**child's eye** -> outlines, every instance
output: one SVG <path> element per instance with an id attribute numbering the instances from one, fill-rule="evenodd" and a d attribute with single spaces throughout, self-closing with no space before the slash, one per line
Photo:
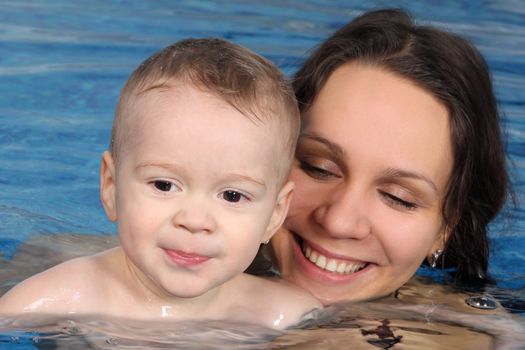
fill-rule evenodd
<path id="1" fill-rule="evenodd" d="M 226 190 L 220 194 L 220 197 L 225 200 L 232 203 L 236 203 L 242 200 L 243 199 L 248 199 L 245 195 L 237 191 L 233 190 Z"/>
<path id="2" fill-rule="evenodd" d="M 153 186 L 158 190 L 162 192 L 169 192 L 177 189 L 176 188 L 176 187 L 172 182 L 164 180 L 157 180 L 152 182 Z"/>

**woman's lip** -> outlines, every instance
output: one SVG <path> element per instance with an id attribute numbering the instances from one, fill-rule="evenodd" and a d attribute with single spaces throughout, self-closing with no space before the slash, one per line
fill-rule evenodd
<path id="1" fill-rule="evenodd" d="M 205 262 L 211 258 L 201 254 L 185 252 L 180 250 L 164 249 L 164 251 L 170 260 L 178 265 L 187 267 L 191 266 L 195 266 Z"/>
<path id="2" fill-rule="evenodd" d="M 316 251 L 320 253 L 328 258 L 340 260 L 349 262 L 354 263 L 365 263 L 364 261 L 356 260 L 343 255 L 336 254 L 328 251 L 314 243 L 301 237 L 296 234 L 292 232 L 295 237 L 297 242 L 300 243 L 299 240 L 303 241 L 309 246 Z"/>
<path id="3" fill-rule="evenodd" d="M 373 264 L 369 263 L 359 271 L 349 274 L 344 274 L 333 272 L 320 268 L 305 257 L 301 248 L 299 240 L 302 238 L 293 232 L 290 232 L 294 237 L 292 244 L 292 250 L 293 250 L 296 262 L 300 269 L 314 281 L 320 281 L 325 283 L 340 284 L 348 283 L 350 281 L 362 275 L 373 268 Z M 330 257 L 334 257 L 340 260 L 340 256 L 328 253 Z M 319 247 L 315 245 L 311 246 L 315 249 Z M 351 261 L 347 258 L 342 260 Z M 327 250 L 320 250 L 321 253 Z M 307 244 L 310 244 L 309 240 Z"/>

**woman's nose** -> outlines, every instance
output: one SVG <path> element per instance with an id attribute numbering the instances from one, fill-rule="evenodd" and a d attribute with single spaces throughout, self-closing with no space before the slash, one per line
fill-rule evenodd
<path id="1" fill-rule="evenodd" d="M 181 203 L 181 205 L 172 216 L 172 223 L 176 228 L 185 230 L 191 233 L 213 233 L 216 227 L 216 223 L 212 214 L 212 209 L 203 201 L 192 198 L 188 198 Z"/>
<path id="2" fill-rule="evenodd" d="M 371 223 L 367 209 L 365 196 L 354 193 L 348 189 L 333 194 L 330 198 L 326 198 L 321 205 L 317 207 L 314 213 L 314 220 L 324 229 L 322 231 L 333 238 L 348 239 L 364 239 L 371 231 Z"/>

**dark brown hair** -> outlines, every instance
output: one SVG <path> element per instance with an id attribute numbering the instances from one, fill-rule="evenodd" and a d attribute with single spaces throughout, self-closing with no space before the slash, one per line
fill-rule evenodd
<path id="1" fill-rule="evenodd" d="M 130 134 L 126 130 L 125 116 L 131 113 L 133 98 L 154 88 L 169 87 L 178 84 L 188 84 L 216 95 L 256 123 L 262 123 L 273 119 L 279 121 L 279 131 L 285 140 L 288 153 L 282 156 L 288 157 L 291 163 L 300 127 L 300 116 L 292 87 L 286 78 L 274 64 L 248 49 L 222 39 L 215 38 L 184 39 L 159 51 L 144 61 L 131 75 L 123 88 L 119 101 L 113 126 L 110 149 L 117 162 L 125 141 Z M 288 169 L 281 176 L 286 177 Z"/>
<path id="2" fill-rule="evenodd" d="M 446 244 L 441 266 L 455 268 L 457 278 L 463 282 L 485 282 L 489 280 L 487 274 L 489 251 L 487 224 L 500 212 L 508 193 L 508 174 L 497 106 L 487 65 L 481 54 L 469 41 L 457 35 L 432 27 L 416 25 L 410 16 L 404 11 L 395 9 L 386 9 L 365 13 L 338 30 L 315 50 L 296 74 L 293 84 L 302 114 L 307 111 L 332 72 L 342 65 L 351 61 L 374 65 L 408 79 L 432 94 L 448 108 L 451 124 L 451 138 L 453 153 L 453 167 L 442 209 L 444 221 L 450 234 Z M 303 119 L 303 125 L 309 122 Z"/>

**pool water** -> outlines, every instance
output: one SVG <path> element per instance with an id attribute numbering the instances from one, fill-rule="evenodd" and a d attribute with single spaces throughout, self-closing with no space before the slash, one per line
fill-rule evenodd
<path id="1" fill-rule="evenodd" d="M 353 17 L 365 10 L 385 6 L 408 8 L 417 19 L 461 34 L 471 39 L 484 54 L 492 71 L 498 99 L 504 118 L 508 152 L 518 206 L 509 204 L 490 228 L 492 250 L 490 272 L 497 284 L 480 292 L 497 299 L 509 313 L 503 316 L 486 313 L 474 317 L 428 297 L 428 290 L 408 286 L 405 291 L 409 298 L 341 307 L 329 322 L 283 333 L 214 325 L 183 326 L 194 338 L 182 341 L 172 325 L 144 326 L 125 322 L 93 319 L 40 320 L 15 332 L 1 332 L 0 349 L 36 349 L 131 348 L 134 343 L 139 348 L 345 348 L 351 343 L 356 349 L 385 348 L 397 349 L 453 348 L 521 348 L 525 314 L 525 211 L 519 204 L 525 193 L 525 5 L 521 0 L 475 1 L 323 1 L 319 0 L 275 1 L 105 1 L 0 1 L 0 266 L 0 291 L 4 291 L 23 278 L 66 258 L 96 251 L 115 244 L 116 226 L 107 221 L 99 201 L 98 177 L 100 153 L 107 148 L 114 109 L 120 89 L 130 72 L 145 58 L 160 48 L 182 38 L 212 36 L 223 37 L 250 48 L 273 61 L 289 76 L 296 70 L 311 48 Z M 440 280 L 443 276 L 422 268 L 418 274 Z"/>

